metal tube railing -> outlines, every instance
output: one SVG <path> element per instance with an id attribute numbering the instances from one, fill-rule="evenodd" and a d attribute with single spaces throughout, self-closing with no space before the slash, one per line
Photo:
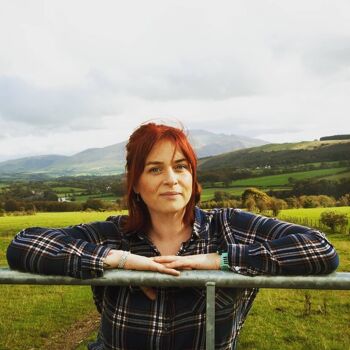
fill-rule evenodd
<path id="1" fill-rule="evenodd" d="M 24 284 L 47 285 L 126 285 L 177 287 L 206 287 L 206 349 L 211 350 L 215 348 L 215 287 L 261 288 L 297 289 L 346 290 L 350 290 L 350 273 L 344 272 L 326 275 L 294 276 L 258 276 L 250 277 L 230 272 L 218 271 L 184 271 L 177 277 L 153 272 L 139 271 L 111 270 L 105 271 L 103 277 L 83 280 L 65 276 L 41 275 L 16 271 L 6 268 L 0 268 L 0 284 Z"/>
<path id="2" fill-rule="evenodd" d="M 350 290 L 350 272 L 336 272 L 331 274 L 325 275 L 291 276 L 270 276 L 262 275 L 251 277 L 230 272 L 201 270 L 191 271 L 184 271 L 177 277 L 154 272 L 121 270 L 111 270 L 105 271 L 103 277 L 83 280 L 65 276 L 44 275 L 21 272 L 5 268 L 0 268 L 0 284 L 26 284 L 49 285 L 128 285 L 159 286 L 168 287 L 173 286 L 186 287 L 206 287 L 207 282 L 214 282 L 217 287 L 259 288 L 300 289 L 319 289 L 342 290 Z"/>

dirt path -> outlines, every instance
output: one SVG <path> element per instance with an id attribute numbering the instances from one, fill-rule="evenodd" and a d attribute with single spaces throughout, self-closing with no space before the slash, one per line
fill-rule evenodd
<path id="1" fill-rule="evenodd" d="M 43 349 L 58 350 L 75 350 L 77 346 L 81 343 L 94 331 L 98 329 L 100 318 L 100 316 L 97 311 L 92 313 L 84 319 L 80 320 L 74 324 L 67 330 L 65 330 L 56 334 L 45 342 Z"/>

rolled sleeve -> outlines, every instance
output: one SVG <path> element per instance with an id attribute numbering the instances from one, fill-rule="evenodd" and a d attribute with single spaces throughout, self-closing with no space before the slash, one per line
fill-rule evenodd
<path id="1" fill-rule="evenodd" d="M 238 210 L 233 210 L 230 215 L 228 225 L 229 227 L 227 240 L 228 242 L 229 262 L 232 270 L 242 273 L 246 273 L 251 275 L 258 274 L 316 274 L 329 273 L 335 270 L 339 263 L 338 255 L 334 248 L 323 233 L 310 228 L 281 221 L 273 218 L 269 218 Z"/>
<path id="2" fill-rule="evenodd" d="M 87 224 L 58 229 L 53 229 L 36 227 L 26 229 L 17 234 L 7 249 L 7 259 L 10 267 L 18 270 L 43 274 L 64 275 L 85 279 L 103 276 L 103 262 L 108 253 L 112 249 L 118 249 L 121 239 L 120 233 L 115 225 L 110 222 L 96 222 L 98 223 Z"/>

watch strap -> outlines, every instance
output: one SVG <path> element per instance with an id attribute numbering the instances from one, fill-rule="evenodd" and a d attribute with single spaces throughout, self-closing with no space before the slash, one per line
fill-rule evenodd
<path id="1" fill-rule="evenodd" d="M 220 255 L 220 270 L 227 271 L 231 270 L 230 269 L 228 257 L 228 252 L 221 252 Z"/>

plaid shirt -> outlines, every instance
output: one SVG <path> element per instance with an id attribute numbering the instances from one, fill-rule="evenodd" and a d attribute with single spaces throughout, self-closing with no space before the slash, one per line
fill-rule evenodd
<path id="1" fill-rule="evenodd" d="M 263 274 L 311 274 L 328 273 L 336 269 L 338 262 L 337 253 L 322 233 L 308 228 L 253 214 L 236 209 L 216 209 L 206 212 L 197 208 L 191 238 L 180 247 L 179 255 L 205 254 L 220 251 L 229 251 L 229 264 L 233 272 L 250 275 Z M 156 288 L 157 294 L 156 300 L 152 301 L 148 299 L 139 287 L 93 287 L 95 303 L 101 315 L 101 322 L 97 341 L 89 345 L 89 349 L 112 349 L 116 350 L 141 349 L 193 350 L 205 349 L 205 290 L 201 288 Z M 121 228 L 124 216 L 109 217 L 106 221 L 79 225 L 61 229 L 29 228 L 19 232 L 8 248 L 7 257 L 11 268 L 38 273 L 67 275 L 80 278 L 91 278 L 103 275 L 103 261 L 110 249 L 130 250 L 132 253 L 150 257 L 161 254 L 144 233 L 123 234 Z M 216 288 L 216 329 L 215 333 L 216 349 L 234 349 L 239 332 L 256 295 L 258 289 L 236 288 Z"/>

